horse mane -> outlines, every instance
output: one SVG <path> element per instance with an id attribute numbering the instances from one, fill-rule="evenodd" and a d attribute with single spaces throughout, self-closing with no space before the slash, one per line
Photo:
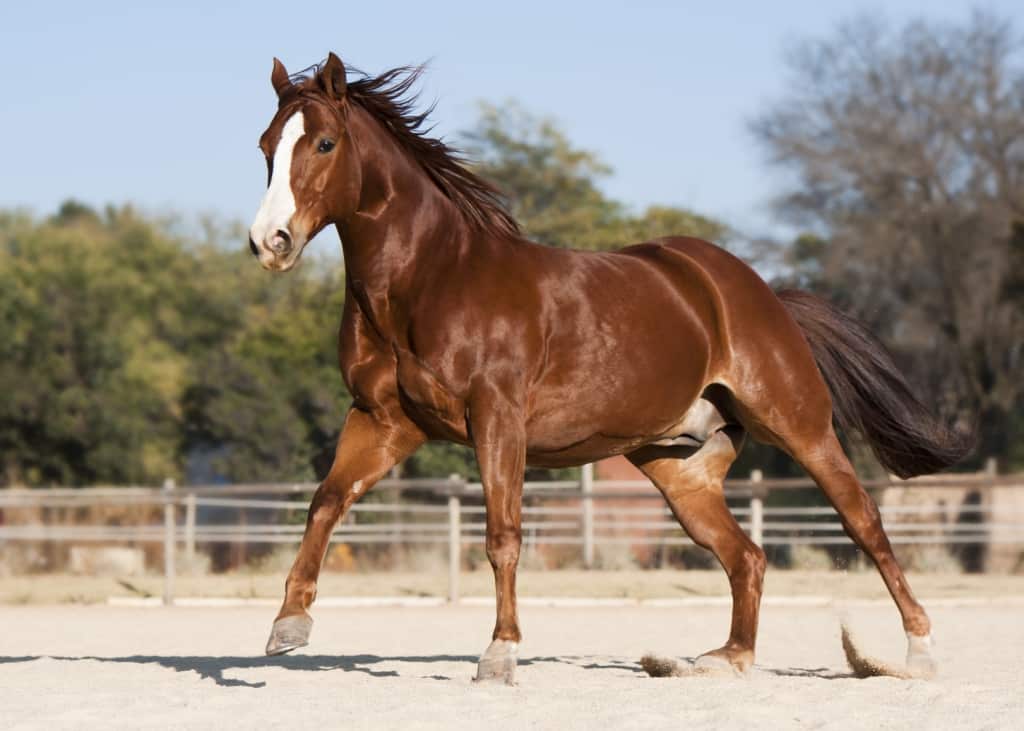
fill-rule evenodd
<path id="1" fill-rule="evenodd" d="M 421 65 L 393 68 L 375 76 L 350 67 L 346 71 L 351 75 L 347 81 L 346 98 L 364 109 L 386 129 L 400 146 L 416 161 L 429 178 L 466 218 L 469 223 L 479 229 L 495 235 L 519 237 L 522 233 L 519 225 L 505 207 L 503 193 L 494 185 L 472 172 L 467 166 L 468 161 L 464 154 L 438 138 L 431 137 L 428 122 L 435 105 L 431 104 L 424 112 L 417 112 L 418 93 L 413 88 L 426 67 Z M 305 69 L 291 77 L 299 93 L 322 93 L 318 80 L 323 63 Z"/>

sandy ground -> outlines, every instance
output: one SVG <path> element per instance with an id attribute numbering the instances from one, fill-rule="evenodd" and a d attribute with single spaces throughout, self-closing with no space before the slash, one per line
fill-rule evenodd
<path id="1" fill-rule="evenodd" d="M 637 662 L 646 649 L 689 658 L 720 643 L 728 626 L 727 607 L 659 608 L 521 608 L 524 637 L 516 687 L 472 685 L 476 658 L 487 642 L 494 613 L 486 607 L 317 609 L 312 645 L 289 657 L 265 658 L 260 654 L 274 610 L 256 607 L 151 609 L 97 606 L 0 606 L 0 727 L 233 728 L 581 728 L 934 728 L 1020 729 L 1024 711 L 1024 682 L 1015 661 L 1024 641 L 1020 604 L 933 608 L 940 676 L 934 682 L 851 678 L 844 665 L 835 610 L 770 606 L 763 613 L 757 666 L 747 678 L 646 678 Z M 906 648 L 894 608 L 861 606 L 850 609 L 850 620 L 867 652 L 899 662 Z"/>
<path id="2" fill-rule="evenodd" d="M 519 570 L 518 587 L 520 597 L 623 597 L 639 599 L 729 596 L 729 586 L 722 570 L 654 570 L 592 571 L 576 570 L 542 571 Z M 0 577 L 0 604 L 75 603 L 104 603 L 108 597 L 161 596 L 163 583 L 162 576 L 98 577 L 50 574 Z M 413 572 L 347 573 L 323 572 L 319 587 L 320 597 L 443 597 L 447 595 L 447 573 L 437 570 Z M 765 582 L 766 596 L 826 596 L 841 599 L 884 599 L 889 595 L 875 569 L 851 571 L 825 571 L 769 570 Z M 286 570 L 269 573 L 240 572 L 215 575 L 178 575 L 176 582 L 176 596 L 282 599 Z M 1024 596 L 1024 575 L 912 573 L 907 577 L 918 597 L 933 598 Z M 493 573 L 488 569 L 461 574 L 460 589 L 461 596 L 493 597 Z"/>

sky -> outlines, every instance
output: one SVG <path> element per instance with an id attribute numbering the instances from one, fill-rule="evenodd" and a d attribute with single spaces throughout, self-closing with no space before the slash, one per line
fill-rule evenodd
<path id="1" fill-rule="evenodd" d="M 25 207 L 43 216 L 69 196 L 97 206 L 130 202 L 151 213 L 208 214 L 249 224 L 266 184 L 265 164 L 256 142 L 274 113 L 276 100 L 268 80 L 274 55 L 295 73 L 335 52 L 345 61 L 369 72 L 430 60 L 422 98 L 437 101 L 435 130 L 450 140 L 476 123 L 479 101 L 517 100 L 533 114 L 555 118 L 575 145 L 595 151 L 615 172 L 603 185 L 607 193 L 639 210 L 650 204 L 678 205 L 719 218 L 749 236 L 779 230 L 769 203 L 786 178 L 771 167 L 748 131 L 749 121 L 786 92 L 785 50 L 801 39 L 829 34 L 841 20 L 866 12 L 898 24 L 915 17 L 965 21 L 975 6 L 1014 20 L 1019 34 L 1024 32 L 1024 3 L 1020 0 L 961 1 L 887 0 L 883 5 L 854 0 L 777 0 L 773 2 L 512 2 L 245 2 L 8 2 L 0 12 L 0 54 L 4 87 L 0 129 L 0 208 Z"/>

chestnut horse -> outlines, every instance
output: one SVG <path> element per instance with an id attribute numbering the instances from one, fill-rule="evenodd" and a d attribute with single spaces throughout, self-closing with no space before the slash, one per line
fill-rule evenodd
<path id="1" fill-rule="evenodd" d="M 903 618 L 912 670 L 931 669 L 929 617 L 914 598 L 886 537 L 876 505 L 861 486 L 832 425 L 860 431 L 885 467 L 902 476 L 931 472 L 957 461 L 964 453 L 963 440 L 927 413 L 884 350 L 863 327 L 821 300 L 801 292 L 775 292 L 747 265 L 719 247 L 691 237 L 665 238 L 602 254 L 541 246 L 525 239 L 494 188 L 467 169 L 452 149 L 421 131 L 426 115 L 414 113 L 408 93 L 418 71 L 403 69 L 349 79 L 341 61 L 332 53 L 323 65 L 293 79 L 275 58 L 272 75 L 279 108 L 259 142 L 269 167 L 269 186 L 250 232 L 250 247 L 266 270 L 291 270 L 310 239 L 330 223 L 340 232 L 346 271 L 346 294 L 339 339 L 340 372 L 353 398 L 330 471 L 312 498 L 304 535 L 265 652 L 276 655 L 307 644 L 320 566 L 333 528 L 359 496 L 427 440 L 448 440 L 475 448 L 486 501 L 486 552 L 495 574 L 497 615 L 492 641 L 479 660 L 476 679 L 512 682 L 520 639 L 515 585 L 521 538 L 521 497 L 525 465 L 562 468 L 623 453 L 652 480 L 691 539 L 714 553 L 728 575 L 734 602 L 728 642 L 698 658 L 698 667 L 745 671 L 753 664 L 765 555 L 745 534 L 726 506 L 722 482 L 747 433 L 788 453 L 810 473 L 835 507 L 849 536 L 875 563 Z"/>

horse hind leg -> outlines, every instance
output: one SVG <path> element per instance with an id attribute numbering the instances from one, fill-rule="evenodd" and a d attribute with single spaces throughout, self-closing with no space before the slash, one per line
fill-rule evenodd
<path id="1" fill-rule="evenodd" d="M 828 432 L 812 449 L 796 449 L 794 456 L 817 482 L 839 514 L 844 529 L 851 538 L 873 561 L 896 604 L 901 616 L 908 642 L 907 665 L 908 674 L 914 677 L 932 677 L 937 669 L 931 654 L 931 624 L 928 615 L 914 596 L 884 530 L 877 505 L 858 480 L 833 430 L 829 427 Z"/>
<path id="2" fill-rule="evenodd" d="M 760 602 L 766 562 L 764 552 L 750 540 L 738 524 L 726 505 L 722 481 L 742 445 L 743 431 L 734 425 L 713 433 L 697 450 L 654 446 L 643 448 L 629 455 L 629 459 L 650 478 L 663 494 L 675 516 L 692 540 L 697 544 L 712 551 L 725 570 L 730 582 L 733 601 L 730 635 L 725 645 L 700 656 L 694 665 L 697 671 L 716 671 L 745 672 L 753 665 Z"/>
<path id="3" fill-rule="evenodd" d="M 831 401 L 824 382 L 807 378 L 800 386 L 782 390 L 799 395 L 785 402 L 777 395 L 781 388 L 761 389 L 757 393 L 772 393 L 776 396 L 767 405 L 756 398 L 746 402 L 741 395 L 734 396 L 733 410 L 754 438 L 781 448 L 801 464 L 822 490 L 837 512 L 845 531 L 857 546 L 867 554 L 876 566 L 899 610 L 908 640 L 907 662 L 909 673 L 916 677 L 929 677 L 935 674 L 935 664 L 931 655 L 930 619 L 915 598 L 893 552 L 876 504 L 860 483 L 832 427 Z M 779 403 L 790 403 L 786 409 L 777 408 Z"/>

